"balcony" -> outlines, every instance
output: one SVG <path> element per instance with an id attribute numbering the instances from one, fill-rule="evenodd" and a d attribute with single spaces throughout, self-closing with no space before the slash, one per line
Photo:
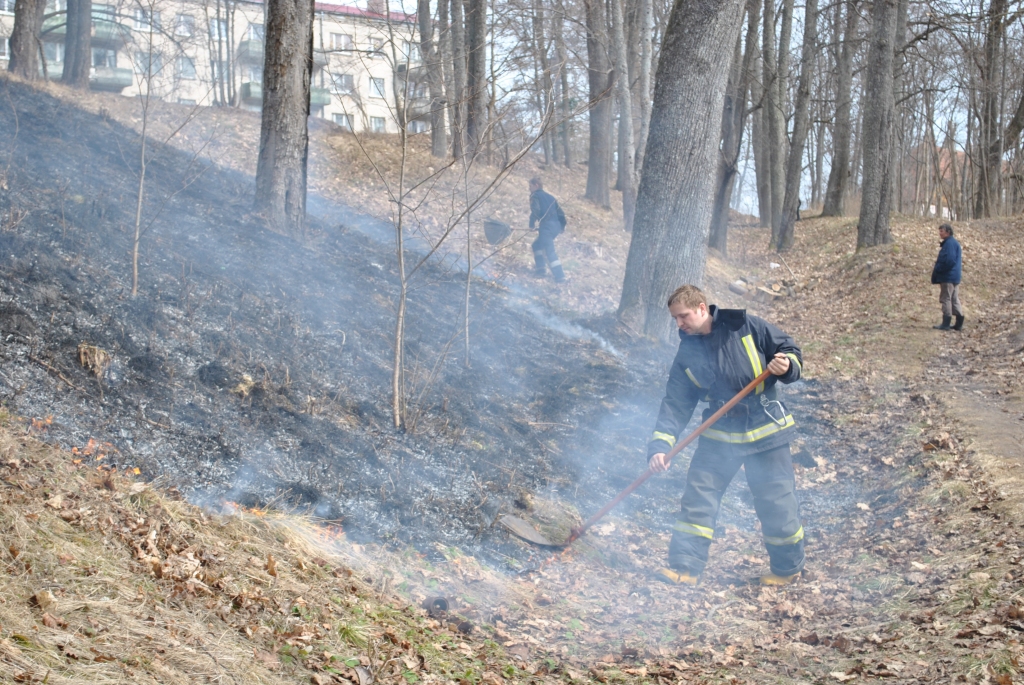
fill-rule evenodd
<path id="1" fill-rule="evenodd" d="M 134 75 L 131 69 L 123 68 L 97 67 L 93 69 L 89 79 L 90 89 L 97 91 L 114 92 L 119 93 L 125 88 L 134 84 Z"/>
<path id="2" fill-rule="evenodd" d="M 260 83 L 250 82 L 246 82 L 241 85 L 240 94 L 241 100 L 247 104 L 254 105 L 262 104 L 262 86 Z"/>
<path id="3" fill-rule="evenodd" d="M 325 88 L 319 88 L 313 87 L 310 91 L 310 105 L 312 108 L 329 106 L 332 100 L 332 96 L 329 90 Z"/>
<path id="4" fill-rule="evenodd" d="M 92 23 L 92 37 L 91 42 L 93 47 L 110 47 L 114 48 L 122 46 L 126 36 L 130 34 L 130 30 L 128 26 L 116 22 L 108 19 L 99 19 L 94 17 Z"/>
<path id="5" fill-rule="evenodd" d="M 264 46 L 262 41 L 256 40 L 244 40 L 239 44 L 238 55 L 238 61 L 253 64 L 263 64 L 264 60 Z"/>

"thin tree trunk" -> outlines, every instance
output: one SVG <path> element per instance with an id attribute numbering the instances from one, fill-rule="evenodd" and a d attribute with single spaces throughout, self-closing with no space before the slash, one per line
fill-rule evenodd
<path id="1" fill-rule="evenodd" d="M 640 127 L 637 145 L 636 174 L 642 173 L 651 116 L 651 86 L 653 47 L 652 42 L 653 30 L 653 0 L 639 0 L 638 14 L 639 18 L 640 64 L 638 83 L 639 102 L 640 108 Z"/>
<path id="2" fill-rule="evenodd" d="M 762 39 L 763 73 L 762 81 L 764 92 L 762 103 L 763 118 L 762 125 L 763 143 L 763 160 L 765 164 L 764 180 L 767 192 L 767 204 L 762 208 L 767 210 L 767 216 L 762 216 L 762 225 L 772 227 L 774 235 L 775 218 L 778 214 L 781 195 L 776 199 L 776 177 L 783 172 L 780 157 L 781 104 L 778 100 L 779 89 L 776 82 L 781 76 L 778 68 L 776 48 L 776 27 L 775 0 L 764 0 Z"/>
<path id="3" fill-rule="evenodd" d="M 817 46 L 817 0 L 805 0 L 805 15 L 799 80 L 796 100 L 794 104 L 794 117 L 793 134 L 788 157 L 786 174 L 786 185 L 781 222 L 776 248 L 780 252 L 788 250 L 792 247 L 794 240 L 794 227 L 799 209 L 804 148 L 810 125 L 810 87 Z"/>
<path id="4" fill-rule="evenodd" d="M 89 80 L 91 56 L 92 8 L 91 0 L 68 0 L 64 63 L 62 75 L 62 82 L 74 88 L 85 90 L 89 88 Z"/>
<path id="5" fill-rule="evenodd" d="M 563 29 L 565 17 L 565 11 L 561 0 L 559 0 L 556 8 L 557 16 L 554 23 L 554 39 L 559 72 L 561 107 L 560 135 L 563 152 L 562 158 L 566 167 L 571 168 L 573 162 L 570 137 L 571 115 L 571 109 L 569 98 L 568 63 L 563 34 Z"/>
<path id="6" fill-rule="evenodd" d="M 454 87 L 454 105 L 452 109 L 452 120 L 453 154 L 456 159 L 460 159 L 465 155 L 467 143 L 466 131 L 467 101 L 466 85 L 467 81 L 466 50 L 466 36 L 463 6 L 463 0 L 451 0 L 451 31 Z"/>
<path id="7" fill-rule="evenodd" d="M 789 50 L 792 28 L 792 20 L 794 0 L 783 0 L 782 7 L 777 57 L 777 67 L 772 85 L 774 87 L 773 104 L 769 111 L 772 128 L 770 135 L 771 146 L 770 154 L 771 164 L 772 222 L 772 237 L 770 243 L 773 247 L 778 244 L 781 227 L 783 206 L 786 183 L 786 165 L 788 146 L 786 115 L 786 108 L 789 62 Z"/>
<path id="8" fill-rule="evenodd" d="M 313 51 L 313 24 L 314 8 L 312 0 L 268 0 L 267 11 L 265 60 L 263 74 L 263 103 L 260 145 L 256 176 L 255 209 L 279 229 L 296 235 L 303 232 L 305 224 L 307 181 L 308 135 L 307 121 L 309 114 Z"/>
<path id="9" fill-rule="evenodd" d="M 589 130 L 590 134 L 587 183 L 584 198 L 603 207 L 610 207 L 612 101 L 610 95 L 612 74 L 609 64 L 606 30 L 607 23 L 604 0 L 584 0 L 586 13 L 589 99 L 590 97 Z"/>
<path id="10" fill-rule="evenodd" d="M 620 150 L 620 164 L 622 171 L 620 178 L 624 223 L 624 229 L 628 232 L 632 232 L 636 201 L 635 148 L 632 113 L 632 97 L 629 84 L 623 6 L 624 0 L 611 0 L 612 22 L 615 68 L 618 75 L 615 84 L 616 93 L 619 106 Z"/>
<path id="11" fill-rule="evenodd" d="M 635 219 L 618 314 L 627 325 L 650 336 L 666 340 L 672 327 L 664 305 L 669 292 L 682 283 L 702 284 L 712 203 L 711 187 L 716 166 L 722 107 L 731 51 L 741 27 L 741 0 L 676 0 L 667 27 L 658 68 L 647 154 L 639 189 Z"/>
<path id="12" fill-rule="evenodd" d="M 533 44 L 534 78 L 535 97 L 540 121 L 546 123 L 551 95 L 551 84 L 548 69 L 547 56 L 548 46 L 545 39 L 543 12 L 540 0 L 532 0 L 531 19 Z M 545 130 L 541 137 L 542 146 L 546 165 L 551 163 L 553 156 L 552 143 L 549 131 Z"/>
<path id="13" fill-rule="evenodd" d="M 16 0 L 14 25 L 9 40 L 10 54 L 8 68 L 10 72 L 26 80 L 32 81 L 39 79 L 41 45 L 40 36 L 46 5 L 45 0 Z"/>
<path id="14" fill-rule="evenodd" d="M 759 94 L 761 105 L 753 112 L 751 130 L 752 145 L 755 167 L 755 182 L 758 204 L 759 227 L 764 228 L 771 228 L 771 199 L 770 184 L 769 151 L 766 131 L 767 109 L 763 103 L 767 97 L 766 89 L 761 85 Z"/>
<path id="15" fill-rule="evenodd" d="M 466 138 L 472 154 L 479 152 L 484 140 L 488 106 L 486 41 L 487 29 L 487 7 L 486 0 L 466 0 L 466 43 L 468 67 L 467 74 L 467 98 L 468 104 L 466 124 Z"/>
<path id="16" fill-rule="evenodd" d="M 716 181 L 714 205 L 709 236 L 709 246 L 726 255 L 727 249 L 729 210 L 738 169 L 738 163 L 743 141 L 743 130 L 745 123 L 747 94 L 752 74 L 752 64 L 757 46 L 758 26 L 760 15 L 760 0 L 749 0 L 746 7 L 747 19 L 746 47 L 742 47 L 741 38 L 738 34 L 725 97 L 721 125 L 721 143 Z"/>

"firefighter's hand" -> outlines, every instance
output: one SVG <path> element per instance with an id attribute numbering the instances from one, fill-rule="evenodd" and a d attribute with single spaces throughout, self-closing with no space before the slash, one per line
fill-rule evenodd
<path id="1" fill-rule="evenodd" d="M 769 363 L 767 368 L 770 370 L 773 375 L 780 376 L 784 375 L 790 370 L 790 360 L 784 353 L 777 353 Z"/>
<path id="2" fill-rule="evenodd" d="M 666 453 L 657 453 L 650 458 L 649 465 L 650 470 L 656 473 L 664 472 L 668 470 L 671 462 L 666 459 Z"/>

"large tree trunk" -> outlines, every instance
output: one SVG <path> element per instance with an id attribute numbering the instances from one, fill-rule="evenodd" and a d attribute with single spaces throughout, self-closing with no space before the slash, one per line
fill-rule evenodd
<path id="1" fill-rule="evenodd" d="M 433 23 L 430 8 L 430 0 L 418 0 L 417 13 L 420 36 L 420 52 L 425 68 L 430 100 L 431 152 L 434 157 L 447 158 L 447 139 L 444 118 L 446 106 L 443 89 L 442 61 L 435 47 Z M 445 4 L 445 0 L 441 0 L 441 5 Z"/>
<path id="2" fill-rule="evenodd" d="M 889 219 L 892 205 L 892 193 L 889 170 L 892 160 L 893 134 L 895 115 L 894 78 L 894 53 L 897 28 L 898 0 L 874 0 L 862 122 L 862 145 L 863 173 L 861 207 L 858 225 L 858 249 L 891 242 Z"/>
<path id="3" fill-rule="evenodd" d="M 651 80 L 653 49 L 652 42 L 653 30 L 653 0 L 639 0 L 638 16 L 639 22 L 640 64 L 637 88 L 639 94 L 640 114 L 641 120 L 636 149 L 636 172 L 638 176 L 642 171 L 651 114 Z"/>
<path id="4" fill-rule="evenodd" d="M 620 150 L 620 160 L 621 170 L 620 179 L 624 224 L 624 229 L 628 232 L 632 232 L 636 198 L 635 148 L 632 113 L 632 99 L 628 77 L 627 54 L 624 24 L 623 0 L 611 0 L 615 68 L 617 73 L 615 88 L 619 106 Z"/>
<path id="5" fill-rule="evenodd" d="M 1003 58 L 1003 48 L 1006 32 L 1006 14 L 1008 6 L 1008 0 L 991 0 L 986 19 L 987 23 L 983 52 L 984 58 L 979 65 L 979 82 L 981 104 L 979 138 L 979 147 L 982 152 L 980 168 L 982 177 L 978 183 L 974 214 L 981 219 L 994 215 L 999 191 L 1001 167 L 1004 150 L 1002 146 L 1003 138 L 1000 128 L 1000 116 L 1002 88 L 1000 82 L 1000 68 Z"/>
<path id="6" fill-rule="evenodd" d="M 67 7 L 67 18 L 64 62 L 62 76 L 62 82 L 74 88 L 88 90 L 91 61 L 92 0 L 68 0 Z"/>
<path id="7" fill-rule="evenodd" d="M 466 45 L 468 65 L 467 76 L 467 102 L 466 139 L 472 155 L 477 153 L 484 139 L 487 117 L 488 96 L 487 85 L 486 33 L 487 7 L 486 0 L 466 0 Z"/>
<path id="8" fill-rule="evenodd" d="M 727 255 L 728 224 L 730 205 L 738 169 L 738 163 L 743 141 L 743 129 L 745 124 L 747 94 L 752 75 L 751 70 L 757 45 L 758 25 L 760 14 L 760 4 L 758 0 L 747 1 L 747 27 L 746 46 L 741 52 L 741 37 L 738 35 L 727 87 L 721 123 L 721 143 L 716 180 L 714 204 L 709 236 L 709 246 Z"/>
<path id="9" fill-rule="evenodd" d="M 843 216 L 851 171 L 850 155 L 851 149 L 851 128 L 853 66 L 860 15 L 859 9 L 855 0 L 850 0 L 846 5 L 847 16 L 837 68 L 837 76 L 835 93 L 836 105 L 833 134 L 833 156 L 826 190 L 822 216 Z"/>
<path id="10" fill-rule="evenodd" d="M 804 147 L 810 126 L 810 85 L 815 58 L 817 38 L 817 0 L 805 0 L 805 18 L 797 96 L 794 106 L 794 123 L 786 170 L 786 186 L 779 233 L 775 248 L 780 252 L 785 251 L 792 247 L 794 239 L 794 225 L 799 209 Z"/>
<path id="11" fill-rule="evenodd" d="M 650 132 L 637 202 L 634 231 L 627 260 L 619 317 L 629 326 L 650 336 L 667 340 L 672 326 L 664 306 L 667 297 L 674 288 L 684 283 L 702 284 L 712 203 L 711 189 L 716 165 L 722 107 L 730 57 L 741 22 L 741 0 L 676 0 L 667 27 L 658 66 Z"/>
<path id="12" fill-rule="evenodd" d="M 313 14 L 314 4 L 312 0 L 268 0 L 267 9 L 261 133 L 256 178 L 255 210 L 263 214 L 277 229 L 296 234 L 302 233 L 305 225 L 307 181 L 308 135 L 307 121 L 310 109 L 310 92 L 313 51 Z"/>
<path id="13" fill-rule="evenodd" d="M 590 101 L 589 122 L 589 147 L 588 172 L 585 199 L 603 207 L 610 207 L 611 163 L 612 101 L 610 95 L 613 75 L 609 63 L 604 0 L 585 0 L 586 13 L 589 97 Z"/>
<path id="14" fill-rule="evenodd" d="M 46 4 L 44 0 L 16 0 L 14 25 L 9 40 L 10 53 L 8 71 L 26 80 L 37 80 L 40 75 L 40 36 Z"/>

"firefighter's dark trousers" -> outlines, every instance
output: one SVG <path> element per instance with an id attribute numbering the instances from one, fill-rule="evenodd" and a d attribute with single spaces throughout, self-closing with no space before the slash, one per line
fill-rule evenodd
<path id="1" fill-rule="evenodd" d="M 703 438 L 690 464 L 680 513 L 669 548 L 669 565 L 676 569 L 689 571 L 693 575 L 701 574 L 706 564 L 722 496 L 740 467 L 744 467 L 770 560 L 771 570 L 775 575 L 786 576 L 800 572 L 804 565 L 804 532 L 799 520 L 794 478 L 789 445 L 738 457 L 735 449 L 724 443 L 714 443 Z"/>
<path id="2" fill-rule="evenodd" d="M 532 247 L 535 260 L 535 273 L 539 276 L 546 275 L 546 263 L 550 268 L 555 281 L 563 281 L 565 277 L 564 271 L 555 250 L 554 239 L 560 232 L 560 228 L 558 229 L 540 226 L 538 238 L 532 243 Z"/>

